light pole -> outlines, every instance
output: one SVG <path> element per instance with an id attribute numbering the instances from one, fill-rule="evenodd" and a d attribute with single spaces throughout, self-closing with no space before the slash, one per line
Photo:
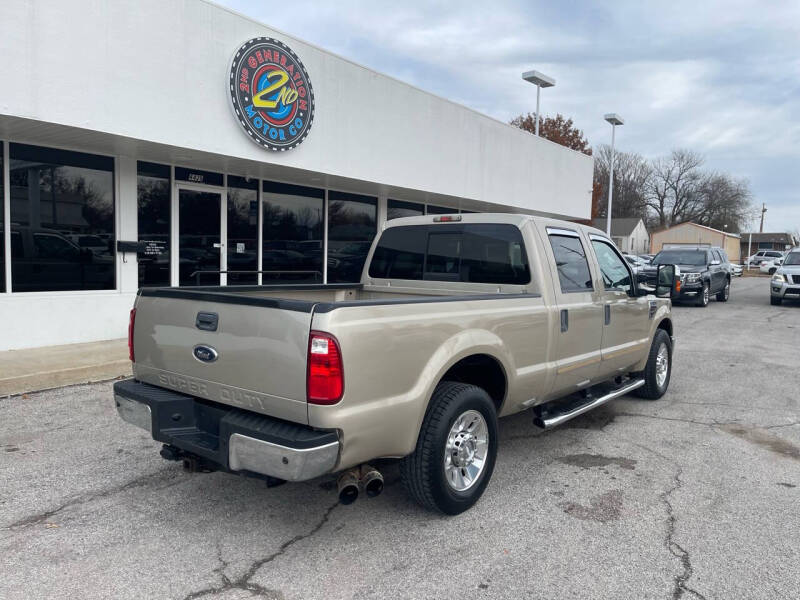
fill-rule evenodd
<path id="1" fill-rule="evenodd" d="M 612 139 L 611 148 L 610 171 L 609 192 L 608 196 L 607 219 L 607 228 L 606 232 L 609 237 L 611 237 L 611 220 L 612 208 L 613 186 L 614 161 L 615 153 L 615 129 L 617 125 L 623 125 L 624 123 L 623 119 L 616 113 L 610 113 L 605 115 L 604 114 L 604 119 L 612 125 Z"/>
<path id="2" fill-rule="evenodd" d="M 534 70 L 522 73 L 522 76 L 524 80 L 534 84 L 537 86 L 536 108 L 535 135 L 539 136 L 540 95 L 541 88 L 553 87 L 556 83 L 554 79 Z"/>

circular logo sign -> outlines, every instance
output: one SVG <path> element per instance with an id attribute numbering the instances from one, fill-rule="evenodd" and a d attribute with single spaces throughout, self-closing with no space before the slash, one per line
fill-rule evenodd
<path id="1" fill-rule="evenodd" d="M 299 58 L 291 49 L 280 41 L 265 37 L 251 39 L 243 44 L 234 56 L 230 72 L 230 97 L 235 114 L 241 125 L 250 138 L 260 145 L 274 151 L 283 151 L 291 149 L 303 142 L 311 127 L 314 113 L 314 96 L 308 74 Z"/>

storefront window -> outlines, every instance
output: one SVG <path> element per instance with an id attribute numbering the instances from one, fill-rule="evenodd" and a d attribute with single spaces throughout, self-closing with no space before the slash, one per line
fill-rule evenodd
<path id="1" fill-rule="evenodd" d="M 138 227 L 138 241 L 144 245 L 137 254 L 139 287 L 162 286 L 170 286 L 170 166 L 139 161 L 137 165 Z"/>
<path id="2" fill-rule="evenodd" d="M 257 284 L 258 256 L 257 238 L 258 234 L 258 180 L 229 175 L 228 181 L 227 228 L 227 268 L 228 272 L 227 281 L 229 285 Z"/>
<path id="3" fill-rule="evenodd" d="M 0 140 L 0 293 L 5 292 L 5 247 L 4 210 L 5 201 L 4 188 L 4 172 L 3 142 Z"/>
<path id="4" fill-rule="evenodd" d="M 387 220 L 390 220 L 398 218 L 424 215 L 424 205 L 416 203 L 388 199 L 387 204 Z"/>
<path id="5" fill-rule="evenodd" d="M 427 204 L 426 207 L 426 214 L 456 214 L 459 212 L 458 209 L 451 208 L 440 206 Z"/>
<path id="6" fill-rule="evenodd" d="M 114 158 L 12 143 L 10 147 L 11 215 L 11 242 L 12 284 L 14 292 L 107 289 L 115 288 Z"/>
<path id="7" fill-rule="evenodd" d="M 312 282 L 321 283 L 323 266 L 323 220 L 324 190 L 293 185 L 264 181 L 262 191 L 262 284 L 269 284 L 281 282 L 296 283 Z"/>
<path id="8" fill-rule="evenodd" d="M 377 209 L 377 198 L 341 192 L 329 191 L 328 226 L 328 283 L 360 281 L 364 262 L 376 233 Z"/>

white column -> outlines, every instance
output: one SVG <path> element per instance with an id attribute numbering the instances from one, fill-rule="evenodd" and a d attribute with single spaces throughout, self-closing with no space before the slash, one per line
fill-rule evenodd
<path id="1" fill-rule="evenodd" d="M 127 156 L 119 156 L 116 161 L 117 169 L 118 193 L 117 206 L 118 214 L 117 239 L 125 241 L 138 241 L 138 206 L 137 183 L 137 162 L 135 158 Z M 117 260 L 119 289 L 122 292 L 135 292 L 138 288 L 138 270 L 137 253 L 128 251 L 124 256 L 126 262 L 123 262 L 123 253 L 116 253 Z"/>

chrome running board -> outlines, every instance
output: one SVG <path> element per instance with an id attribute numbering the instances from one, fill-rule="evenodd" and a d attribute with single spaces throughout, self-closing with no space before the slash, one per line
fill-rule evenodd
<path id="1" fill-rule="evenodd" d="M 564 400 L 554 402 L 551 406 L 543 405 L 534 410 L 538 411 L 534 419 L 534 425 L 543 429 L 550 429 L 615 399 L 643 386 L 645 383 L 645 379 L 636 379 L 597 398 L 590 397 L 581 404 L 570 409 L 570 403 Z M 567 404 L 562 409 L 558 404 Z"/>

